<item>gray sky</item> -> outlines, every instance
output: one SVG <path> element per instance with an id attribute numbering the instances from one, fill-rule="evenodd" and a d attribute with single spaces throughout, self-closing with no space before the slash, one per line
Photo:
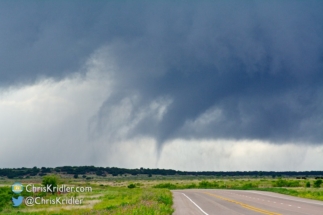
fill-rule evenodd
<path id="1" fill-rule="evenodd" d="M 319 1 L 193 1 L 189 2 L 155 1 L 122 1 L 53 1 L 49 2 L 31 1 L 0 1 L 0 167 L 83 165 L 134 167 L 153 167 L 189 170 L 321 170 L 323 166 L 323 3 Z"/>

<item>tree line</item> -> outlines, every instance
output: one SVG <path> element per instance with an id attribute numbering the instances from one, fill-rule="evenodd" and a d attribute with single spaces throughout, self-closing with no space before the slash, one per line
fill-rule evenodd
<path id="1" fill-rule="evenodd" d="M 43 176 L 49 174 L 58 174 L 81 175 L 87 175 L 94 174 L 98 176 L 106 176 L 110 175 L 114 176 L 131 175 L 146 175 L 150 177 L 153 175 L 172 176 L 178 175 L 183 176 L 207 176 L 230 177 L 295 177 L 298 179 L 304 179 L 307 177 L 323 178 L 323 171 L 283 171 L 279 172 L 273 171 L 183 171 L 168 169 L 155 169 L 143 168 L 131 169 L 112 167 L 79 166 L 64 166 L 52 168 L 50 167 L 45 167 L 37 168 L 39 167 L 28 168 L 24 167 L 20 168 L 0 168 L 0 177 L 6 177 L 11 179 L 16 178 L 20 178 L 36 176 Z"/>

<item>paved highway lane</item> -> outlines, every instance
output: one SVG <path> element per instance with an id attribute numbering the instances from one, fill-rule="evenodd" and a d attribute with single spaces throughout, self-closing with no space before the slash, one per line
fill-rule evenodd
<path id="1" fill-rule="evenodd" d="M 174 215 L 254 215 L 264 214 L 268 215 L 323 215 L 323 202 L 321 201 L 311 200 L 273 193 L 269 192 L 257 191 L 222 190 L 210 189 L 192 189 L 190 190 L 178 190 L 172 191 L 174 198 L 174 205 L 175 211 Z"/>

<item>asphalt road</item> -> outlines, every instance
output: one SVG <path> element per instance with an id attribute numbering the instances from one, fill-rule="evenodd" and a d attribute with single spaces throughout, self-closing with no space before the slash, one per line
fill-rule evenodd
<path id="1" fill-rule="evenodd" d="M 175 212 L 174 215 L 214 215 L 212 214 L 221 215 L 257 215 L 261 214 L 272 215 L 323 215 L 323 202 L 321 201 L 311 200 L 289 196 L 270 192 L 256 191 L 221 190 L 211 189 L 192 189 L 188 190 L 179 190 L 173 191 Z"/>

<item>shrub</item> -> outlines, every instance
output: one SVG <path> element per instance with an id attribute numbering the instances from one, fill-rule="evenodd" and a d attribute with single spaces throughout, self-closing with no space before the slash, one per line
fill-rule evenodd
<path id="1" fill-rule="evenodd" d="M 129 184 L 128 187 L 129 188 L 131 189 L 136 187 L 136 185 L 134 184 Z"/>
<path id="2" fill-rule="evenodd" d="M 58 188 L 57 187 L 58 181 L 58 177 L 55 175 L 46 175 L 48 176 L 44 176 L 42 182 L 42 183 L 45 187 L 50 186 L 51 190 L 52 188 L 52 193 L 54 193 L 54 187 Z"/>
<path id="3" fill-rule="evenodd" d="M 200 188 L 217 188 L 220 186 L 214 181 L 215 182 L 211 182 L 203 180 L 203 181 L 200 182 L 198 186 Z"/>
<path id="4" fill-rule="evenodd" d="M 194 183 L 192 183 L 187 185 L 183 188 L 187 188 L 187 189 L 191 188 L 195 188 L 198 186 Z"/>
<path id="5" fill-rule="evenodd" d="M 169 183 L 160 183 L 162 184 L 158 184 L 152 187 L 155 188 L 164 188 L 171 189 L 175 189 L 178 187 L 176 185 Z"/>
<path id="6" fill-rule="evenodd" d="M 8 202 L 10 202 L 12 196 L 10 192 L 10 188 L 8 187 L 0 187 L 0 210 L 1 212 L 1 208 L 5 206 Z"/>
<path id="7" fill-rule="evenodd" d="M 259 187 L 255 184 L 251 183 L 245 183 L 247 184 L 243 184 L 242 189 L 247 189 L 255 188 Z"/>
<path id="8" fill-rule="evenodd" d="M 315 188 L 319 188 L 323 182 L 321 179 L 319 179 L 315 181 L 313 185 Z"/>
<path id="9" fill-rule="evenodd" d="M 273 182 L 273 187 L 298 187 L 300 186 L 300 182 L 299 181 L 291 180 L 278 179 L 278 180 Z"/>
<path id="10" fill-rule="evenodd" d="M 311 186 L 310 182 L 307 182 L 306 185 L 307 188 L 311 187 Z"/>

